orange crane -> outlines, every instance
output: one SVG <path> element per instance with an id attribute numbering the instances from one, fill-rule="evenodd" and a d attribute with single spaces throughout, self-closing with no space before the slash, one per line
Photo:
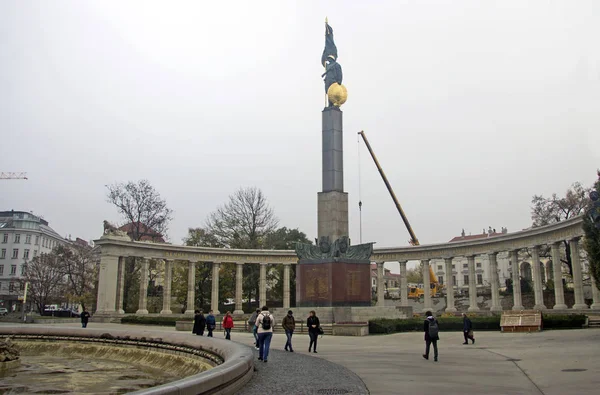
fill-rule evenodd
<path id="1" fill-rule="evenodd" d="M 0 172 L 0 179 L 2 180 L 15 179 L 23 179 L 27 180 L 28 179 L 27 174 L 26 172 Z"/>
<path id="2" fill-rule="evenodd" d="M 396 196 L 371 147 L 363 130 L 358 133 L 362 138 L 384 182 L 408 231 L 411 238 L 409 241 L 410 245 L 416 246 L 420 245 L 418 240 Z M 431 296 L 436 296 L 440 293 L 441 287 L 431 265 L 429 267 Z M 416 287 L 409 287 L 409 297 L 419 298 L 419 297 L 423 296 L 423 290 Z"/>

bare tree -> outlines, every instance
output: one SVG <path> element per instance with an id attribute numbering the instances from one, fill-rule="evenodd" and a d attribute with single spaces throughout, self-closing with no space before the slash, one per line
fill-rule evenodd
<path id="1" fill-rule="evenodd" d="M 86 308 L 86 304 L 91 305 L 95 299 L 95 284 L 98 274 L 99 250 L 88 245 L 81 245 L 73 243 L 69 245 L 62 245 L 58 247 L 52 252 L 51 256 L 55 257 L 58 265 L 66 277 L 66 291 L 69 297 L 81 304 L 82 308 Z"/>
<path id="2" fill-rule="evenodd" d="M 58 262 L 56 256 L 52 254 L 43 254 L 34 258 L 26 264 L 25 274 L 20 281 L 29 283 L 28 289 L 28 293 L 30 297 L 36 305 L 40 314 L 42 314 L 46 305 L 59 298 L 62 292 L 64 283 L 65 273 L 62 266 Z"/>
<path id="3" fill-rule="evenodd" d="M 558 197 L 555 192 L 550 198 L 546 198 L 541 195 L 534 195 L 532 199 L 531 216 L 533 222 L 532 226 L 536 227 L 560 222 L 579 215 L 583 214 L 588 204 L 588 195 L 591 189 L 583 187 L 580 182 L 575 182 L 567 191 L 564 197 Z M 563 257 L 561 253 L 561 260 L 568 268 L 572 276 L 572 264 L 570 251 L 570 247 L 568 241 L 563 241 L 565 253 Z M 550 254 L 550 247 L 540 248 L 540 257 L 548 257 Z"/>

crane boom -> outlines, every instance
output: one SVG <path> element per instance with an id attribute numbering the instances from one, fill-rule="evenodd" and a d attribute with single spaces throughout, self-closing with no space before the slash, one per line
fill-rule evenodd
<path id="1" fill-rule="evenodd" d="M 0 179 L 23 179 L 27 180 L 27 173 L 25 172 L 0 172 Z"/>
<path id="2" fill-rule="evenodd" d="M 369 152 L 372 157 L 379 172 L 386 186 L 407 229 L 410 235 L 411 239 L 410 241 L 411 245 L 418 246 L 419 242 L 414 232 L 411 227 L 409 222 L 390 184 L 373 151 L 365 135 L 364 131 L 357 133 L 362 136 L 363 141 L 364 141 Z"/>

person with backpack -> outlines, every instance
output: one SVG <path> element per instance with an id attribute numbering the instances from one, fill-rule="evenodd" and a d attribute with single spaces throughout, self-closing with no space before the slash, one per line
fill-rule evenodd
<path id="1" fill-rule="evenodd" d="M 283 318 L 282 323 L 282 327 L 285 331 L 287 339 L 284 349 L 287 351 L 294 352 L 291 341 L 293 333 L 295 329 L 295 320 L 292 310 L 289 310 L 287 315 Z"/>
<path id="2" fill-rule="evenodd" d="M 249 325 L 252 332 L 254 336 L 255 342 L 254 340 L 255 349 L 258 350 L 258 336 L 257 331 L 258 327 L 255 324 L 259 313 L 260 315 L 260 309 L 256 309 L 256 310 L 251 316 L 248 322 Z"/>
<path id="3" fill-rule="evenodd" d="M 424 321 L 424 336 L 426 344 L 425 355 L 424 353 L 422 358 L 429 359 L 429 353 L 431 344 L 433 344 L 434 354 L 434 361 L 438 362 L 438 351 L 437 342 L 439 339 L 439 327 L 438 322 L 433 316 L 432 311 L 428 311 L 425 313 L 426 317 Z"/>
<path id="4" fill-rule="evenodd" d="M 472 327 L 472 323 L 471 321 L 466 314 L 467 313 L 462 313 L 463 319 L 463 327 L 464 341 L 463 345 L 467 345 L 468 343 L 468 339 L 472 339 L 472 344 L 476 343 L 473 335 Z"/>
<path id="5" fill-rule="evenodd" d="M 193 327 L 192 333 L 200 336 L 204 336 L 203 335 L 206 325 L 206 320 L 201 310 L 195 310 L 194 324 Z"/>
<path id="6" fill-rule="evenodd" d="M 263 306 L 261 311 L 256 320 L 255 324 L 257 327 L 259 354 L 258 360 L 262 360 L 265 364 L 268 360 L 269 350 L 273 332 L 274 318 L 268 310 L 268 306 Z"/>
<path id="7" fill-rule="evenodd" d="M 227 311 L 223 319 L 222 324 L 223 329 L 224 327 L 225 333 L 225 337 L 227 340 L 231 340 L 231 330 L 234 326 L 233 319 L 230 312 L 231 311 Z"/>
<path id="8" fill-rule="evenodd" d="M 208 332 L 207 337 L 213 337 L 213 331 L 216 327 L 216 321 L 212 310 L 210 310 L 209 313 L 206 318 L 206 324 Z"/>
<path id="9" fill-rule="evenodd" d="M 310 339 L 309 348 L 310 353 L 312 347 L 314 353 L 317 353 L 317 340 L 320 333 L 320 322 L 317 316 L 315 311 L 310 311 L 309 316 L 307 320 L 307 326 Z M 313 347 L 314 344 L 314 349 Z"/>

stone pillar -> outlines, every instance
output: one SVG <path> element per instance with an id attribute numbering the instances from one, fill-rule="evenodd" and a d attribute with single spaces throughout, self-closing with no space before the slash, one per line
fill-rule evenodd
<path id="1" fill-rule="evenodd" d="M 579 243 L 578 245 L 579 238 L 574 238 L 569 241 L 573 273 L 574 293 L 574 297 L 575 301 L 572 309 L 588 309 L 588 307 L 585 303 L 583 291 L 583 287 L 582 270 L 580 260 Z"/>
<path id="2" fill-rule="evenodd" d="M 381 307 L 385 306 L 385 300 L 384 277 L 384 262 L 376 262 L 377 270 L 377 307 Z"/>
<path id="3" fill-rule="evenodd" d="M 567 309 L 564 299 L 564 292 L 562 280 L 562 266 L 560 258 L 560 242 L 556 242 L 551 244 L 551 251 L 553 267 L 554 282 L 555 300 L 555 304 L 552 309 Z"/>
<path id="4" fill-rule="evenodd" d="M 117 290 L 118 271 L 119 263 L 119 256 L 110 255 L 106 254 L 102 254 L 100 259 L 99 278 L 98 288 L 97 307 L 96 314 L 116 314 Z"/>
<path id="5" fill-rule="evenodd" d="M 519 310 L 524 310 L 522 303 L 521 289 L 520 278 L 520 273 L 518 259 L 518 250 L 511 250 L 510 254 L 512 266 L 513 294 L 513 306 L 512 310 L 518 311 Z"/>
<path id="6" fill-rule="evenodd" d="M 470 255 L 466 257 L 468 261 L 469 281 L 469 306 L 468 311 L 471 312 L 479 311 L 480 310 L 477 304 L 477 289 L 476 284 L 475 261 L 475 255 Z"/>
<path id="7" fill-rule="evenodd" d="M 407 271 L 406 264 L 407 266 L 407 261 L 401 261 L 399 262 L 400 270 L 400 290 L 401 306 L 408 306 L 408 286 L 407 279 L 406 274 L 407 276 Z"/>
<path id="8" fill-rule="evenodd" d="M 219 309 L 218 311 L 219 305 L 219 280 L 220 262 L 212 262 L 212 279 L 211 302 L 211 309 L 213 312 L 213 314 L 220 314 Z"/>
<path id="9" fill-rule="evenodd" d="M 118 314 L 124 314 L 124 308 L 123 310 L 124 302 L 124 289 L 125 275 L 126 257 L 120 257 L 118 267 L 118 275 L 117 288 L 118 292 L 117 297 L 116 310 Z"/>
<path id="10" fill-rule="evenodd" d="M 160 314 L 173 314 L 171 307 L 171 290 L 172 276 L 172 272 L 174 261 L 172 260 L 164 260 L 165 270 L 164 282 L 163 287 L 163 307 Z"/>
<path id="11" fill-rule="evenodd" d="M 285 309 L 289 309 L 290 307 L 290 274 L 291 264 L 289 263 L 284 263 L 283 269 L 283 308 Z"/>
<path id="12" fill-rule="evenodd" d="M 453 258 L 451 257 L 449 258 L 444 258 L 445 265 L 446 283 L 446 303 L 447 305 L 445 311 L 448 312 L 456 312 L 457 310 L 455 306 L 454 297 L 454 285 L 452 280 L 453 278 L 452 262 Z"/>
<path id="13" fill-rule="evenodd" d="M 267 305 L 266 286 L 266 275 L 267 263 L 260 263 L 260 267 L 259 288 L 259 302 L 261 307 Z"/>
<path id="14" fill-rule="evenodd" d="M 543 299 L 543 285 L 540 267 L 539 252 L 538 246 L 533 246 L 529 248 L 532 258 L 531 265 L 533 278 L 535 306 L 534 307 L 535 310 L 542 310 L 546 309 Z"/>
<path id="15" fill-rule="evenodd" d="M 592 291 L 593 303 L 590 307 L 595 310 L 600 310 L 600 291 L 597 287 L 596 282 L 593 276 L 592 277 L 590 273 Z"/>
<path id="16" fill-rule="evenodd" d="M 236 282 L 235 305 L 235 309 L 233 314 L 243 314 L 243 304 L 242 306 L 243 300 L 243 262 L 236 262 Z"/>
<path id="17" fill-rule="evenodd" d="M 430 280 L 429 263 L 429 259 L 421 260 L 423 267 L 423 279 L 424 285 L 423 283 L 424 293 L 424 307 L 423 312 L 425 312 L 432 309 L 431 294 Z"/>
<path id="18" fill-rule="evenodd" d="M 187 301 L 187 306 L 185 314 L 194 314 L 195 310 L 195 277 L 196 261 L 188 261 L 188 278 Z"/>
<path id="19" fill-rule="evenodd" d="M 149 262 L 150 258 L 142 258 L 141 261 L 140 275 L 139 294 L 139 302 L 138 309 L 136 312 L 137 315 L 148 314 L 147 305 L 148 276 L 149 268 Z"/>
<path id="20" fill-rule="evenodd" d="M 491 285 L 492 299 L 492 303 L 490 311 L 495 312 L 502 312 L 502 307 L 500 303 L 499 284 L 498 270 L 497 259 L 497 252 L 493 252 L 488 254 L 490 265 L 490 269 L 491 275 L 490 279 Z"/>

